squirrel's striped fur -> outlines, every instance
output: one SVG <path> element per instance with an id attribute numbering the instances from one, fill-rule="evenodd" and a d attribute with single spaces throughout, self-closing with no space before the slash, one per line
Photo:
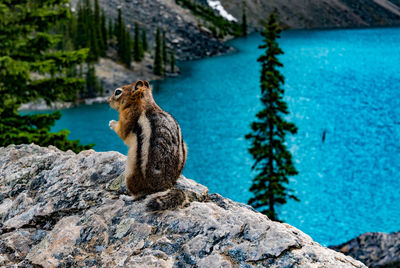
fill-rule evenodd
<path id="1" fill-rule="evenodd" d="M 174 208 L 182 204 L 186 199 L 185 194 L 174 186 L 182 171 L 185 164 L 187 153 L 186 145 L 183 140 L 179 124 L 171 115 L 164 111 L 155 103 L 150 86 L 148 82 L 139 80 L 139 81 L 117 88 L 108 99 L 110 106 L 119 112 L 119 122 L 112 120 L 109 123 L 110 128 L 115 131 L 129 148 L 125 172 L 126 185 L 129 191 L 136 197 L 140 197 L 149 194 L 166 190 L 171 189 L 165 196 L 160 196 L 148 203 L 149 210 L 160 210 L 170 208 Z"/>

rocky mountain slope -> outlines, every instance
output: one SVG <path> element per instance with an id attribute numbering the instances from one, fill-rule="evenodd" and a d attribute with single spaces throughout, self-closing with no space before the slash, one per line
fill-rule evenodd
<path id="1" fill-rule="evenodd" d="M 33 145 L 10 146 L 0 149 L 0 266 L 31 267 L 215 267 L 365 267 L 362 263 L 342 254 L 321 246 L 299 230 L 287 224 L 270 221 L 267 217 L 255 211 L 246 205 L 234 202 L 217 194 L 209 194 L 207 188 L 181 176 L 177 185 L 188 194 L 191 202 L 184 207 L 173 210 L 154 213 L 147 211 L 145 205 L 154 195 L 141 200 L 135 200 L 127 195 L 123 180 L 125 156 L 115 152 L 96 152 L 92 150 L 77 153 L 60 151 L 54 147 L 44 148 Z"/>
<path id="2" fill-rule="evenodd" d="M 370 267 L 400 267 L 400 231 L 395 233 L 367 233 L 363 234 L 358 237 L 340 245 L 331 247 L 331 248 L 353 257 L 361 261 Z"/>
<path id="3" fill-rule="evenodd" d="M 297 29 L 304 28 L 328 28 L 351 27 L 388 26 L 400 26 L 400 0 L 394 0 L 259 0 L 245 0 L 248 20 L 250 31 L 261 28 L 268 15 L 275 10 L 279 19 L 284 27 Z M 230 48 L 211 34 L 211 24 L 189 9 L 183 7 L 174 0 L 99 0 L 100 4 L 105 10 L 107 17 L 117 18 L 117 7 L 122 8 L 122 14 L 125 21 L 132 27 L 136 21 L 147 30 L 151 48 L 154 43 L 154 34 L 157 27 L 165 29 L 168 46 L 175 49 L 177 57 L 182 60 L 194 59 L 226 53 Z M 232 16 L 240 24 L 242 19 L 242 0 L 193 0 L 199 4 L 213 6 L 216 14 L 221 14 L 228 18 Z M 72 2 L 75 6 L 79 0 L 73 0 Z"/>
<path id="4" fill-rule="evenodd" d="M 245 0 L 248 12 L 248 19 L 251 25 L 258 27 L 262 26 L 262 23 L 272 11 L 276 10 L 279 19 L 283 25 L 289 28 L 303 29 L 304 28 L 332 28 L 345 27 L 400 26 L 400 1 L 396 0 L 267 0 Z M 220 0 L 227 11 L 237 18 L 241 18 L 242 11 L 240 7 L 243 0 Z"/>
<path id="5" fill-rule="evenodd" d="M 231 49 L 216 38 L 212 37 L 210 30 L 201 25 L 201 19 L 197 17 L 189 10 L 183 8 L 173 0 L 99 0 L 100 5 L 104 10 L 108 18 L 117 19 L 118 8 L 121 8 L 123 19 L 131 30 L 131 34 L 133 37 L 135 21 L 139 23 L 140 27 L 146 29 L 148 39 L 151 50 L 153 49 L 155 40 L 155 34 L 157 27 L 165 30 L 166 34 L 167 46 L 169 49 L 174 48 L 177 59 L 184 60 L 196 59 L 225 53 Z M 79 0 L 72 0 L 72 4 L 74 7 Z"/>

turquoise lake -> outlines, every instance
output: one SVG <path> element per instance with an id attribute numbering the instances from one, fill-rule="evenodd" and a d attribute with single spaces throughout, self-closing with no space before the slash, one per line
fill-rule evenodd
<path id="1" fill-rule="evenodd" d="M 280 219 L 302 230 L 322 245 L 332 245 L 344 242 L 364 232 L 377 231 L 391 232 L 400 230 L 400 28 L 312 31 L 288 31 L 283 33 L 280 44 L 285 53 L 281 59 L 285 66 L 281 70 L 285 77 L 285 98 L 291 112 L 287 119 L 295 123 L 299 128 L 298 135 L 287 138 L 299 175 L 291 178 L 289 187 L 294 189 L 301 202 L 290 201 L 279 209 Z M 159 105 L 174 116 L 180 124 L 189 150 L 188 160 L 183 174 L 207 186 L 211 191 L 240 202 L 246 202 L 251 196 L 249 189 L 253 174 L 250 168 L 253 161 L 247 150 L 248 144 L 244 137 L 250 130 L 249 126 L 260 108 L 259 65 L 256 60 L 262 51 L 256 47 L 262 42 L 259 33 L 229 42 L 237 51 L 227 55 L 178 64 L 182 71 L 181 76 L 152 83 L 155 99 Z M 62 110 L 63 116 L 54 129 L 67 129 L 71 130 L 70 139 L 80 139 L 82 143 L 96 143 L 95 150 L 100 151 L 116 150 L 126 155 L 127 147 L 108 127 L 109 120 L 118 118 L 118 114 L 105 103 Z"/>

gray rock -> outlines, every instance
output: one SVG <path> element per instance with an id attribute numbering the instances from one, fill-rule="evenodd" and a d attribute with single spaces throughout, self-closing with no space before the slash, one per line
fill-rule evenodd
<path id="1" fill-rule="evenodd" d="M 400 232 L 390 233 L 380 233 L 365 233 L 347 242 L 340 245 L 330 247 L 333 249 L 355 258 L 361 261 L 370 267 L 400 267 Z"/>
<path id="2" fill-rule="evenodd" d="M 282 26 L 289 28 L 303 29 L 316 28 L 314 29 L 333 28 L 365 27 L 400 26 L 400 0 L 383 1 L 379 0 L 332 0 L 328 1 L 314 0 L 304 0 L 300 1 L 286 0 L 272 0 L 264 1 L 242 0 L 219 0 L 226 10 L 241 22 L 242 14 L 242 3 L 246 2 L 247 20 L 250 30 L 254 27 L 259 29 L 263 29 L 263 23 L 268 17 L 271 12 L 275 12 Z"/>
<path id="3" fill-rule="evenodd" d="M 90 150 L 79 153 L 63 152 L 53 147 L 44 148 L 34 145 L 13 145 L 0 149 L 0 249 L 0 266 L 43 267 L 67 266 L 80 267 L 247 267 L 365 267 L 362 263 L 342 254 L 321 246 L 299 230 L 289 225 L 272 221 L 246 205 L 234 202 L 217 194 L 210 195 L 206 187 L 182 176 L 176 185 L 186 192 L 192 201 L 183 208 L 154 213 L 147 211 L 146 204 L 155 194 L 136 200 L 128 195 L 123 178 L 125 156 L 115 152 L 97 152 Z"/>

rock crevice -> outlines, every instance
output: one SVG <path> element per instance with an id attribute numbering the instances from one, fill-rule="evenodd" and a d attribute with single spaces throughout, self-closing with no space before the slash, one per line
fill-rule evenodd
<path id="1" fill-rule="evenodd" d="M 123 177 L 125 157 L 118 152 L 105 152 L 85 151 L 78 154 L 60 151 L 54 147 L 44 148 L 34 145 L 15 145 L 0 149 L 0 266 L 16 265 L 23 267 L 85 266 L 130 267 L 279 267 L 365 267 L 362 263 L 342 254 L 321 246 L 299 230 L 289 225 L 271 221 L 265 216 L 246 205 L 234 202 L 217 194 L 209 194 L 206 187 L 181 176 L 176 185 L 187 194 L 191 202 L 182 208 L 158 212 L 147 212 L 146 204 L 154 195 L 136 200 L 127 194 Z"/>

